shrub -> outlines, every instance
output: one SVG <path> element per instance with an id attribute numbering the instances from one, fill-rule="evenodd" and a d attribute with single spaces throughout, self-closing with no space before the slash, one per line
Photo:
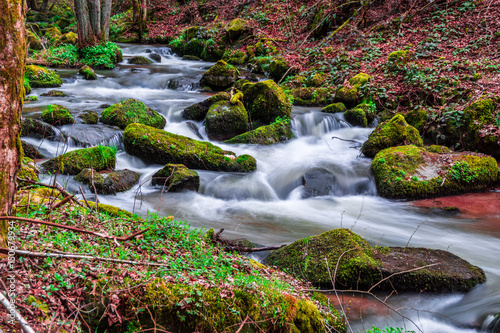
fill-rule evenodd
<path id="1" fill-rule="evenodd" d="M 106 42 L 106 43 L 79 49 L 80 62 L 93 68 L 101 68 L 110 69 L 114 68 L 114 64 L 122 60 L 122 53 L 118 46 L 114 43 L 110 42 Z"/>

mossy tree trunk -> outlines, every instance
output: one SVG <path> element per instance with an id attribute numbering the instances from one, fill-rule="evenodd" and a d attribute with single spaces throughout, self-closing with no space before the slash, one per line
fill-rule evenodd
<path id="1" fill-rule="evenodd" d="M 133 20 L 135 25 L 136 25 L 138 37 L 138 40 L 141 41 L 143 33 L 146 31 L 147 27 L 146 23 L 147 17 L 147 0 L 133 0 Z"/>
<path id="2" fill-rule="evenodd" d="M 0 50 L 0 155 L 0 215 L 6 215 L 10 214 L 16 187 L 16 179 L 22 152 L 21 144 L 19 136 L 20 132 L 20 117 L 23 103 L 24 89 L 23 83 L 26 60 L 26 44 L 24 23 L 25 7 L 25 0 L 1 0 L 0 5 Z M 0 221 L 0 246 L 4 247 L 7 242 L 7 221 Z"/>
<path id="3" fill-rule="evenodd" d="M 112 0 L 73 0 L 74 7 L 74 11 L 77 23 L 78 31 L 78 42 L 80 47 L 90 46 L 102 42 L 107 41 L 109 37 L 109 30 L 111 10 Z"/>

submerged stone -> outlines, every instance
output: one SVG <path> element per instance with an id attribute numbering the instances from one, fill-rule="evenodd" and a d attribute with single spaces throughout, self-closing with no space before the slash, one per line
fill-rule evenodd
<path id="1" fill-rule="evenodd" d="M 256 169 L 256 161 L 252 156 L 246 155 L 237 156 L 232 152 L 224 150 L 208 142 L 199 141 L 143 125 L 134 123 L 130 125 L 125 129 L 123 138 L 126 151 L 128 154 L 139 157 L 148 162 L 162 164 L 183 164 L 187 167 L 193 169 L 198 169 L 220 171 L 251 172 Z"/>
<path id="2" fill-rule="evenodd" d="M 199 176 L 197 172 L 189 169 L 181 164 L 167 164 L 161 169 L 155 173 L 152 177 L 152 185 L 157 185 L 165 188 L 169 192 L 179 192 L 189 190 L 194 191 L 198 191 L 200 184 Z"/>
<path id="3" fill-rule="evenodd" d="M 32 159 L 40 159 L 46 157 L 42 154 L 41 154 L 35 146 L 26 142 L 23 140 L 21 140 L 22 148 L 23 148 L 24 156 L 25 156 Z"/>

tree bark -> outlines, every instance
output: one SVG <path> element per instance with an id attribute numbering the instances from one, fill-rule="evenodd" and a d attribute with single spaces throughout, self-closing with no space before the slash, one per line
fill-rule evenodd
<path id="1" fill-rule="evenodd" d="M 26 43 L 24 23 L 25 11 L 24 1 L 14 0 L 1 0 L 0 5 L 0 50 L 0 155 L 0 216 L 9 215 L 12 207 L 16 186 L 17 171 L 20 165 L 21 150 L 20 133 L 20 117 L 23 103 L 24 89 L 23 81 L 26 62 Z M 7 234 L 8 226 L 6 221 L 1 221 L 0 226 L 0 245 L 7 246 Z"/>
<path id="2" fill-rule="evenodd" d="M 78 42 L 80 48 L 97 44 L 99 42 L 103 42 L 108 40 L 112 0 L 74 0 L 74 11 L 77 23 L 78 31 Z"/>
<path id="3" fill-rule="evenodd" d="M 39 10 L 38 5 L 36 0 L 27 0 L 27 5 L 29 9 L 37 11 Z"/>
<path id="4" fill-rule="evenodd" d="M 145 32 L 147 28 L 146 24 L 147 14 L 147 0 L 133 0 L 133 19 L 134 23 L 136 26 L 138 37 L 139 43 L 142 39 L 142 36 L 144 32 Z"/>
<path id="5" fill-rule="evenodd" d="M 43 0 L 41 7 L 41 11 L 44 13 L 46 12 L 48 7 L 49 1 L 50 0 Z"/>

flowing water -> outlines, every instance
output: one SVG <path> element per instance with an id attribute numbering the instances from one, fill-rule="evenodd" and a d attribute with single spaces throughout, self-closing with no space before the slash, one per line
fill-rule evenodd
<path id="1" fill-rule="evenodd" d="M 316 108 L 294 107 L 292 125 L 295 138 L 286 143 L 268 146 L 214 144 L 238 154 L 250 154 L 257 159 L 257 170 L 250 174 L 199 171 L 201 184 L 199 192 L 163 193 L 150 185 L 151 176 L 163 165 L 149 165 L 123 151 L 118 153 L 116 169 L 129 169 L 141 173 L 140 183 L 132 189 L 114 196 L 99 195 L 99 201 L 143 214 L 156 210 L 162 215 L 174 215 L 177 219 L 187 221 L 194 227 L 225 229 L 225 237 L 244 238 L 261 245 L 278 245 L 341 227 L 349 228 L 369 241 L 372 245 L 425 247 L 448 250 L 485 270 L 488 281 L 467 294 L 423 295 L 405 294 L 389 298 L 389 304 L 411 318 L 418 328 L 411 321 L 389 311 L 364 311 L 362 317 L 351 322 L 354 332 L 371 327 L 390 325 L 428 332 L 481 332 L 480 326 L 490 314 L 500 312 L 500 236 L 472 228 L 477 221 L 450 216 L 415 207 L 411 203 L 388 200 L 378 197 L 370 169 L 371 160 L 360 156 L 359 147 L 370 134 L 371 129 L 351 127 L 339 115 L 324 115 Z M 52 103 L 66 106 L 75 115 L 86 110 L 102 111 L 104 104 L 113 104 L 129 98 L 137 98 L 162 114 L 168 120 L 165 130 L 197 139 L 208 140 L 202 123 L 184 121 L 181 116 L 183 108 L 209 97 L 197 91 L 200 77 L 211 64 L 206 62 L 184 61 L 170 53 L 168 48 L 142 45 L 121 45 L 126 60 L 112 71 L 98 71 L 99 81 L 85 81 L 73 70 L 58 70 L 65 82 L 59 90 L 68 93 L 69 97 L 51 98 L 38 96 L 50 89 L 33 89 L 39 100 L 25 105 L 23 116 L 38 117 L 44 105 Z M 115 145 L 124 150 L 121 143 L 122 131 L 108 126 L 77 124 L 73 126 L 65 126 L 60 130 L 73 138 L 63 142 L 25 138 L 49 157 L 84 146 L 102 145 Z M 145 66 L 132 66 L 125 62 L 132 55 L 147 55 L 149 51 L 162 55 L 162 62 Z M 67 176 L 59 176 L 57 180 L 76 192 L 79 184 Z M 371 309 L 382 307 L 371 302 Z M 308 181 L 304 186 L 304 176 Z"/>

